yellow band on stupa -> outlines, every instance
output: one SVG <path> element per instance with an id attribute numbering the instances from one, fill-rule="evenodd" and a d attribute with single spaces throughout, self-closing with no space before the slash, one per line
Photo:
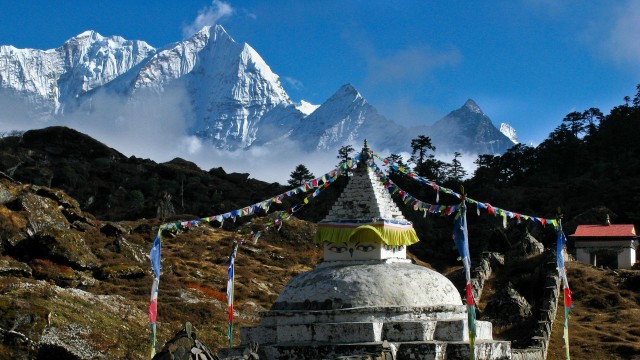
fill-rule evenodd
<path id="1" fill-rule="evenodd" d="M 410 223 L 399 223 L 384 221 L 365 223 L 352 223 L 344 222 L 320 223 L 317 230 L 314 241 L 317 243 L 341 243 L 356 242 L 381 243 L 393 246 L 410 245 L 419 241 L 415 231 Z"/>

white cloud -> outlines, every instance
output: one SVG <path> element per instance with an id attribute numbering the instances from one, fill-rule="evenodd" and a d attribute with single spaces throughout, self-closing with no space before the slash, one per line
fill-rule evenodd
<path id="1" fill-rule="evenodd" d="M 219 20 L 225 17 L 231 16 L 235 10 L 229 3 L 219 0 L 213 0 L 211 6 L 207 6 L 200 10 L 199 11 L 197 16 L 192 23 L 184 26 L 182 30 L 184 38 L 188 38 L 206 26 L 212 26 L 218 23 Z"/>
<path id="2" fill-rule="evenodd" d="M 412 126 L 431 125 L 441 118 L 443 115 L 436 107 L 425 103 L 415 98 L 414 94 L 408 93 L 401 93 L 395 96 L 387 95 L 383 102 L 377 103 L 381 100 L 376 97 L 375 104 L 372 98 L 372 103 L 380 112 L 394 121 L 405 126 Z"/>
<path id="3" fill-rule="evenodd" d="M 293 89 L 299 90 L 304 88 L 304 84 L 301 81 L 291 77 L 284 77 L 285 82 L 289 84 Z"/>
<path id="4" fill-rule="evenodd" d="M 29 113 L 29 107 L 7 97 L 0 97 L 0 133 L 15 130 L 27 130 L 59 125 L 70 127 L 88 135 L 126 155 L 152 159 L 157 162 L 165 162 L 177 157 L 196 163 L 203 170 L 221 167 L 227 172 L 249 173 L 252 178 L 264 181 L 286 184 L 292 172 L 298 164 L 304 164 L 314 175 L 319 176 L 333 169 L 338 164 L 337 151 L 310 154 L 295 143 L 286 140 L 280 141 L 275 145 L 267 147 L 253 147 L 247 150 L 225 151 L 216 148 L 210 143 L 188 134 L 192 114 L 185 110 L 188 99 L 185 89 L 176 86 L 166 88 L 162 95 L 149 92 L 137 92 L 132 100 L 100 92 L 94 95 L 90 104 L 71 114 L 67 114 L 64 119 L 54 119 L 42 120 Z"/>
<path id="5" fill-rule="evenodd" d="M 462 57 L 460 53 L 457 49 L 453 48 L 443 51 L 437 51 L 427 46 L 415 46 L 408 48 L 399 50 L 395 53 L 389 56 L 381 57 L 371 52 L 365 58 L 367 65 L 366 81 L 377 85 L 405 83 L 408 81 L 423 81 L 432 74 L 433 71 L 439 68 L 458 65 L 461 61 Z"/>
<path id="6" fill-rule="evenodd" d="M 607 33 L 607 38 L 604 39 L 604 48 L 606 55 L 621 63 L 636 65 L 640 62 L 640 43 L 639 39 L 640 29 L 640 2 L 636 1 L 629 1 L 614 11 L 611 27 Z"/>

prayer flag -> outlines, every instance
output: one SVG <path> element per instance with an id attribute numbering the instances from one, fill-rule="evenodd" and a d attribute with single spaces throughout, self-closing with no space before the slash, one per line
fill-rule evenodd
<path id="1" fill-rule="evenodd" d="M 227 292 L 228 312 L 228 336 L 229 348 L 233 347 L 232 346 L 232 339 L 233 319 L 234 279 L 235 274 L 234 273 L 235 258 L 237 253 L 238 246 L 238 242 L 234 241 L 232 251 L 229 259 L 228 272 Z"/>
<path id="2" fill-rule="evenodd" d="M 463 200 L 454 221 L 453 238 L 462 260 L 465 272 L 466 282 L 466 296 L 468 319 L 468 324 L 470 351 L 470 359 L 475 360 L 475 325 L 475 303 L 473 298 L 470 273 L 471 264 L 468 243 L 468 234 L 466 218 L 466 206 Z"/>
<path id="3" fill-rule="evenodd" d="M 161 245 L 160 234 L 161 230 L 159 230 L 157 234 L 151 249 L 150 252 L 150 259 L 155 278 L 160 278 L 160 271 L 161 259 L 160 261 L 161 253 Z"/>

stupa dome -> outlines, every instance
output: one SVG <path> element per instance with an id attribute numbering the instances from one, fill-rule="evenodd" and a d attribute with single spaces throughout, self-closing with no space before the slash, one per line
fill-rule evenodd
<path id="1" fill-rule="evenodd" d="M 272 310 L 330 310 L 369 307 L 435 307 L 446 305 L 462 305 L 461 297 L 451 281 L 437 272 L 424 267 L 406 262 L 378 262 L 374 263 L 357 263 L 323 266 L 297 276 L 290 280 L 273 305 Z"/>

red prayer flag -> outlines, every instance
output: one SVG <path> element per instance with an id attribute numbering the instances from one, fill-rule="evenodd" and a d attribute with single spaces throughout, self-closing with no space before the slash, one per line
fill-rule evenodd
<path id="1" fill-rule="evenodd" d="M 571 291 L 569 287 L 565 287 L 564 290 L 564 306 L 570 308 L 572 307 L 572 300 Z"/>
<path id="2" fill-rule="evenodd" d="M 467 305 L 473 306 L 475 305 L 472 293 L 472 290 L 471 283 L 467 283 L 466 286 L 466 299 Z"/>

